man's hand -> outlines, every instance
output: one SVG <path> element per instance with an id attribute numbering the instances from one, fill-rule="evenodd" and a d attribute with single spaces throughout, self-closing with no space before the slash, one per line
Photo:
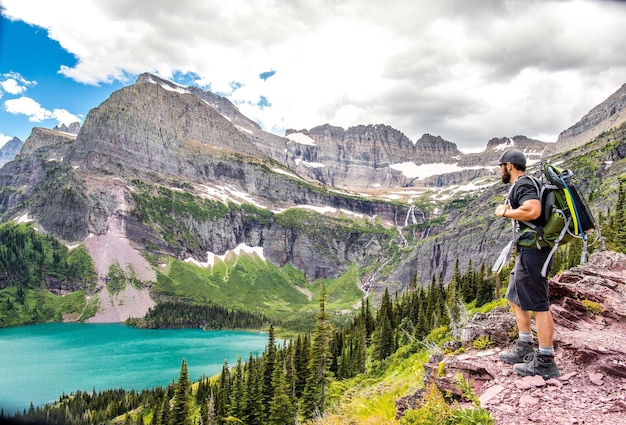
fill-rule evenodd
<path id="1" fill-rule="evenodd" d="M 501 204 L 497 206 L 495 211 L 495 215 L 499 217 L 505 217 L 506 215 L 506 211 L 510 209 L 510 206 L 506 204 Z"/>

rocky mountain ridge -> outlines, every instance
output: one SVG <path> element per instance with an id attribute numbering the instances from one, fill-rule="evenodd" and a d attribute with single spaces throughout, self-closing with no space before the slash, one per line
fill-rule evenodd
<path id="1" fill-rule="evenodd" d="M 441 187 L 451 184 L 464 184 L 478 177 L 488 176 L 491 168 L 503 149 L 514 146 L 526 152 L 532 161 L 579 146 L 606 130 L 617 126 L 626 120 L 626 84 L 604 102 L 594 108 L 577 123 L 561 133 L 558 143 L 546 143 L 521 136 L 494 138 L 488 141 L 483 152 L 464 155 L 455 144 L 439 137 L 426 134 L 414 142 L 407 138 L 402 132 L 385 125 L 361 125 L 345 129 L 327 124 L 307 130 L 288 129 L 284 137 L 263 131 L 258 125 L 243 115 L 228 99 L 193 86 L 185 87 L 151 74 L 141 74 L 133 86 L 152 84 L 170 92 L 189 95 L 201 101 L 232 123 L 237 132 L 248 137 L 261 153 L 273 159 L 307 179 L 318 181 L 325 185 L 345 188 L 349 190 L 414 187 Z M 68 126 L 58 126 L 53 129 L 63 135 L 49 133 L 47 142 L 42 142 L 41 129 L 35 128 L 27 140 L 33 138 L 22 151 L 23 156 L 29 154 L 43 143 L 54 144 L 57 137 L 68 137 L 72 134 L 77 135 L 80 129 L 78 122 Z M 457 169 L 445 167 L 426 175 L 406 169 L 409 164 L 413 167 L 429 164 L 455 164 Z M 161 129 L 173 124 L 180 125 L 171 121 L 161 123 Z M 234 143 L 228 147 L 236 151 L 242 147 Z M 211 138 L 205 140 L 199 135 L 202 142 L 215 143 Z M 151 114 L 149 106 L 144 113 Z M 170 133 L 159 137 L 170 137 Z"/>
<path id="2" fill-rule="evenodd" d="M 572 126 L 560 133 L 556 143 L 550 147 L 550 153 L 561 152 L 581 146 L 593 139 L 602 133 L 618 126 L 626 120 L 626 83 L 619 88 L 619 89 L 603 102 L 595 107 Z"/>
<path id="3" fill-rule="evenodd" d="M 70 244 L 87 243 L 88 238 L 113 238 L 135 252 L 204 262 L 208 253 L 219 255 L 242 244 L 264 248 L 266 258 L 277 265 L 292 264 L 310 279 L 338 277 L 354 264 L 365 270 L 360 283 L 364 291 L 384 292 L 384 288 L 400 289 L 414 280 L 426 282 L 434 275 L 450 276 L 455 259 L 477 264 L 492 261 L 501 247 L 495 244 L 507 232 L 505 222 L 493 220 L 490 204 L 505 187 L 492 187 L 498 180 L 493 164 L 505 148 L 516 147 L 525 150 L 531 160 L 543 159 L 547 144 L 520 136 L 490 140 L 483 154 L 462 154 L 455 144 L 427 134 L 414 143 L 399 131 L 384 125 L 357 126 L 347 129 L 326 125 L 307 130 L 289 130 L 285 137 L 268 134 L 244 116 L 227 99 L 194 87 L 183 87 L 146 73 L 136 83 L 115 92 L 103 103 L 90 111 L 81 128 L 34 129 L 17 158 L 0 169 L 0 222 L 28 216 L 41 229 Z M 139 194 L 180 193 L 196 199 L 225 204 L 229 211 L 225 216 L 195 215 L 170 209 L 161 212 L 180 225 L 171 236 L 138 213 Z M 103 280 L 106 269 L 119 260 L 114 253 L 99 249 L 91 251 Z M 463 217 L 454 203 L 446 206 L 446 196 L 456 196 L 473 218 Z M 313 216 L 290 220 L 282 219 L 287 211 L 308 210 Z M 469 184 L 463 195 L 435 191 Z M 439 169 L 435 175 L 415 172 L 431 165 Z M 337 222 L 324 222 L 327 229 L 319 229 L 325 215 L 333 215 Z M 264 214 L 256 213 L 236 205 L 250 205 Z"/>

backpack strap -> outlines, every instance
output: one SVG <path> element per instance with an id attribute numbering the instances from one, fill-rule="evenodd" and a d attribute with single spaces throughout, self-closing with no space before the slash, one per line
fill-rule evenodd
<path id="1" fill-rule="evenodd" d="M 515 186 L 520 179 L 524 177 L 528 178 L 533 184 L 536 190 L 539 201 L 542 203 L 543 194 L 546 189 L 546 185 L 542 185 L 540 189 L 538 180 L 531 176 L 524 174 L 517 179 L 514 185 L 510 189 L 506 199 L 507 204 L 510 205 L 510 197 L 513 190 Z M 514 239 L 515 243 L 517 240 L 519 229 L 519 223 L 523 223 L 523 224 L 537 232 L 540 237 L 543 238 L 543 229 L 535 224 L 528 221 L 515 220 L 513 221 L 517 223 L 514 227 Z M 543 214 L 543 204 L 542 206 L 542 210 L 541 214 Z"/>

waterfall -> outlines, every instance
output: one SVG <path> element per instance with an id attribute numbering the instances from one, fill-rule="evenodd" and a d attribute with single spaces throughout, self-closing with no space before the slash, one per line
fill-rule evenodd
<path id="1" fill-rule="evenodd" d="M 411 205 L 408 210 L 407 213 L 405 220 L 404 226 L 406 227 L 407 226 L 410 224 L 416 224 L 418 223 L 414 213 L 415 209 L 415 206 Z M 411 223 L 409 223 L 409 219 L 411 219 Z"/>

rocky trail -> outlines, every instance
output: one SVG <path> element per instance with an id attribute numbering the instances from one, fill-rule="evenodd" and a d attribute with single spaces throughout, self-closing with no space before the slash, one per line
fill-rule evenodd
<path id="1" fill-rule="evenodd" d="M 499 343 L 497 347 L 487 350 L 468 349 L 464 353 L 443 358 L 446 376 L 437 376 L 440 357 L 435 356 L 425 365 L 427 380 L 433 380 L 442 391 L 456 391 L 453 378 L 459 372 L 472 383 L 476 394 L 480 397 L 481 406 L 490 411 L 497 424 L 515 425 L 538 424 L 616 425 L 626 423 L 626 255 L 607 251 L 593 254 L 588 263 L 565 272 L 551 280 L 550 289 L 555 326 L 554 342 L 556 353 L 555 357 L 561 373 L 561 377 L 545 380 L 541 377 L 519 377 L 511 367 L 497 358 L 500 351 L 507 349 L 509 345 Z M 487 315 L 479 315 L 468 323 L 471 336 L 488 335 L 497 343 L 510 338 L 511 323 L 515 323 L 509 308 L 500 308 Z M 398 415 L 403 409 L 419 405 L 420 398 L 417 394 L 398 401 Z"/>

